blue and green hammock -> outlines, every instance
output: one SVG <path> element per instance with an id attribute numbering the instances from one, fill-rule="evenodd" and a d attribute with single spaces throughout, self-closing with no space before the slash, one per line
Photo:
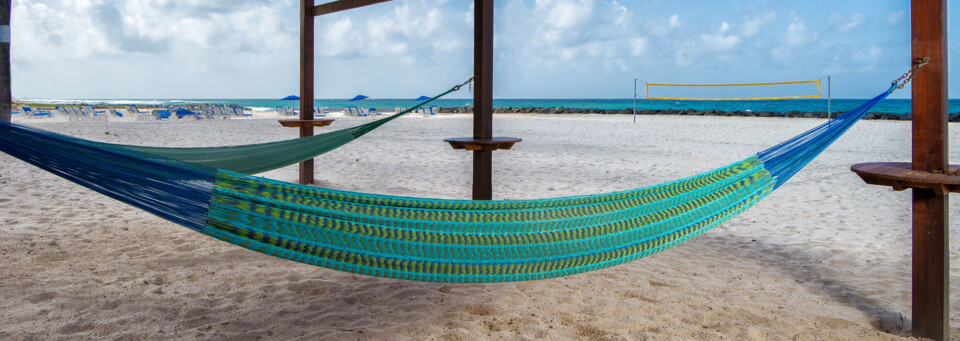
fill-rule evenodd
<path id="1" fill-rule="evenodd" d="M 430 199 L 349 192 L 280 182 L 160 155 L 145 150 L 93 142 L 15 124 L 0 123 L 0 150 L 6 153 L 86 187 L 212 237 L 259 252 L 304 263 L 359 274 L 430 282 L 494 282 L 535 280 L 577 274 L 628 262 L 659 252 L 708 231 L 750 207 L 784 183 L 895 89 L 891 89 L 858 107 L 807 132 L 739 162 L 692 177 L 650 187 L 612 193 L 548 199 L 507 201 L 473 201 Z"/>

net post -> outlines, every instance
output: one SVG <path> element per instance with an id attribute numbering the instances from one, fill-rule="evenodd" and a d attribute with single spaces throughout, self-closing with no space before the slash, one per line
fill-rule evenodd
<path id="1" fill-rule="evenodd" d="M 832 118 L 832 106 L 831 108 L 832 101 L 831 85 L 832 86 L 831 80 L 831 76 L 829 75 L 825 78 L 827 78 L 827 89 L 828 101 L 827 106 L 828 116 L 828 120 Z"/>
<path id="2" fill-rule="evenodd" d="M 634 83 L 633 112 L 633 121 L 635 124 L 636 120 L 637 102 L 638 79 L 637 78 L 634 79 Z"/>

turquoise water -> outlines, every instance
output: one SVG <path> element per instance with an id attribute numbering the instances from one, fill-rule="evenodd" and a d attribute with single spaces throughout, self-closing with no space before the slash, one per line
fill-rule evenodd
<path id="1" fill-rule="evenodd" d="M 666 109 L 680 109 L 734 111 L 741 110 L 779 112 L 793 111 L 810 112 L 827 112 L 827 99 L 778 100 L 764 101 L 694 101 L 648 100 L 637 100 L 637 110 Z M 202 104 L 234 104 L 263 111 L 274 110 L 278 106 L 298 106 L 296 102 L 267 99 L 134 99 L 112 100 L 95 99 L 81 100 L 46 100 L 32 99 L 28 102 L 54 104 L 70 104 L 117 105 L 166 106 L 171 107 Z M 544 108 L 557 107 L 587 109 L 627 109 L 635 107 L 633 99 L 494 99 L 494 107 L 531 107 Z M 346 99 L 320 99 L 315 101 L 315 106 L 322 106 L 336 110 L 346 106 L 357 106 L 383 108 L 408 107 L 418 103 L 411 99 L 368 99 L 354 103 Z M 887 99 L 875 107 L 873 111 L 878 112 L 901 114 L 911 112 L 911 99 Z M 867 99 L 833 99 L 831 105 L 833 112 L 849 110 L 863 103 Z M 432 106 L 449 107 L 471 106 L 472 99 L 439 99 L 431 103 Z M 949 113 L 960 113 L 960 99 L 950 99 L 949 104 Z"/>

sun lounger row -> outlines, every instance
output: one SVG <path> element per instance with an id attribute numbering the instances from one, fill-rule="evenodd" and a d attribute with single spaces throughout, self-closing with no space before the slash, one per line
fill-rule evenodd
<path id="1" fill-rule="evenodd" d="M 414 109 L 414 113 L 418 113 L 424 116 L 430 116 L 435 115 L 439 113 L 439 108 L 435 106 L 430 106 L 432 107 L 422 107 L 415 110 Z M 396 109 L 398 113 L 407 110 L 407 108 L 405 107 L 398 107 L 400 108 L 396 108 Z"/>
<path id="2" fill-rule="evenodd" d="M 277 111 L 280 116 L 298 116 L 300 112 L 293 108 L 278 106 Z M 330 112 L 323 107 L 313 107 L 314 117 L 323 117 Z"/>
<path id="3" fill-rule="evenodd" d="M 355 106 L 344 106 L 344 113 L 350 116 L 364 117 L 367 116 L 377 116 L 382 114 L 377 109 L 372 107 L 367 109 L 365 109 Z"/>
<path id="4" fill-rule="evenodd" d="M 51 117 L 50 111 L 45 111 L 37 109 L 27 106 L 22 106 L 20 111 L 25 117 L 30 118 L 44 118 Z"/>

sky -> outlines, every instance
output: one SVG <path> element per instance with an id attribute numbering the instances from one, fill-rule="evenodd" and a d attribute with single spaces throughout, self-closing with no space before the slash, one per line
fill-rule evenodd
<path id="1" fill-rule="evenodd" d="M 831 76 L 833 98 L 867 98 L 875 96 L 910 67 L 910 7 L 906 0 L 765 0 L 713 1 L 671 0 L 495 0 L 494 91 L 495 98 L 632 98 L 634 79 L 652 83 L 746 83 L 811 80 Z M 279 98 L 299 92 L 299 0 L 13 0 L 11 27 L 12 90 L 15 98 L 75 99 L 150 99 Z M 409 98 L 440 93 L 470 77 L 473 71 L 473 0 L 397 0 L 316 18 L 316 98 L 348 98 L 360 93 L 375 98 Z M 950 24 L 949 69 L 959 70 L 960 32 Z M 949 83 L 950 98 L 960 98 L 960 83 L 952 76 Z M 960 19 L 960 8 L 948 7 L 949 24 Z M 891 97 L 907 98 L 910 91 L 901 90 Z M 452 97 L 471 97 L 462 91 Z"/>

